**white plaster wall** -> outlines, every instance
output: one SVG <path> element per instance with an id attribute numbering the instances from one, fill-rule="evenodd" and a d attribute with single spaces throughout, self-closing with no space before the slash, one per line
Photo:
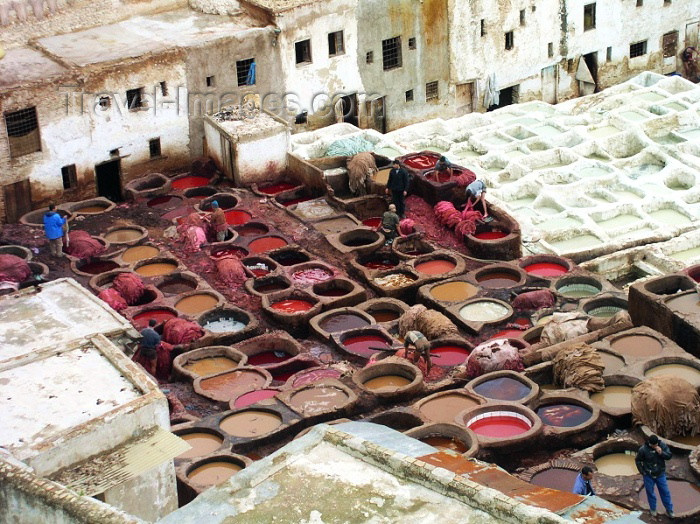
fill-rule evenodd
<path id="1" fill-rule="evenodd" d="M 220 133 L 219 129 L 205 119 L 203 120 L 204 128 L 204 133 L 206 141 L 207 151 L 207 155 L 213 158 L 221 170 L 223 167 L 223 153 L 221 145 Z M 227 173 L 227 177 L 231 174 Z"/>
<path id="2" fill-rule="evenodd" d="M 234 160 L 237 186 L 247 186 L 253 183 L 262 183 L 269 180 L 275 180 L 286 167 L 286 159 L 289 146 L 289 131 L 260 139 L 242 142 L 235 144 Z"/>
<path id="3" fill-rule="evenodd" d="M 104 493 L 105 502 L 125 512 L 138 517 L 148 522 L 154 522 L 174 511 L 178 508 L 176 479 L 174 465 L 171 459 L 137 477 L 113 487 Z"/>

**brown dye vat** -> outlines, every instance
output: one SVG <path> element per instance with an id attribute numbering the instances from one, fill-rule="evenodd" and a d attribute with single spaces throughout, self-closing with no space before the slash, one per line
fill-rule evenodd
<path id="1" fill-rule="evenodd" d="M 440 396 L 423 403 L 420 407 L 420 412 L 431 421 L 438 422 L 454 423 L 455 418 L 459 413 L 468 409 L 479 407 L 479 402 L 469 397 L 458 394 L 449 394 Z"/>
<path id="2" fill-rule="evenodd" d="M 478 288 L 467 282 L 448 282 L 434 287 L 430 290 L 430 294 L 437 300 L 449 302 L 459 302 L 475 296 L 478 292 Z"/>
<path id="3" fill-rule="evenodd" d="M 248 438 L 255 437 L 267 434 L 282 426 L 282 419 L 278 414 L 265 411 L 255 410 L 247 410 L 236 413 L 223 419 L 219 425 L 222 430 L 235 437 Z"/>
<path id="4" fill-rule="evenodd" d="M 188 479 L 198 484 L 209 486 L 220 484 L 244 468 L 239 465 L 231 462 L 218 461 L 216 462 L 210 462 L 196 468 L 188 474 Z"/>
<path id="5" fill-rule="evenodd" d="M 566 489 L 573 488 L 574 483 L 579 472 L 578 470 L 574 470 L 562 468 L 549 468 L 536 474 L 531 478 L 530 483 L 538 486 L 560 490 L 563 488 Z"/>
<path id="6" fill-rule="evenodd" d="M 375 320 L 375 321 L 379 323 L 384 322 L 390 322 L 398 319 L 402 315 L 398 312 L 393 310 L 376 310 L 368 312 Z"/>
<path id="7" fill-rule="evenodd" d="M 671 376 L 684 379 L 694 386 L 700 386 L 700 370 L 688 365 L 678 364 L 662 364 L 649 369 L 643 374 L 647 377 L 662 376 Z"/>
<path id="8" fill-rule="evenodd" d="M 238 363 L 231 359 L 226 357 L 209 357 L 198 360 L 190 361 L 183 368 L 199 376 L 204 376 L 218 373 L 236 368 Z"/>
<path id="9" fill-rule="evenodd" d="M 684 436 L 674 437 L 672 440 L 679 443 L 691 446 L 700 446 L 700 435 L 696 435 L 694 436 Z"/>
<path id="10" fill-rule="evenodd" d="M 159 251 L 156 247 L 150 246 L 135 246 L 127 249 L 123 252 L 121 257 L 123 261 L 129 263 L 133 263 L 139 261 L 148 259 L 158 255 Z"/>
<path id="11" fill-rule="evenodd" d="M 440 450 L 452 450 L 457 452 L 461 454 L 466 452 L 469 448 L 461 442 L 455 439 L 447 437 L 427 437 L 419 439 L 422 443 L 423 442 Z"/>
<path id="12" fill-rule="evenodd" d="M 625 363 L 623 359 L 615 355 L 602 351 L 598 351 L 599 356 L 600 356 L 605 367 L 604 372 L 611 374 L 615 372 L 624 367 Z"/>
<path id="13" fill-rule="evenodd" d="M 456 268 L 456 264 L 454 261 L 446 259 L 435 259 L 416 264 L 415 268 L 418 272 L 429 275 L 441 275 L 450 272 Z"/>
<path id="14" fill-rule="evenodd" d="M 89 262 L 86 262 L 76 267 L 78 271 L 92 275 L 99 274 L 118 268 L 119 266 L 116 262 L 109 260 L 101 260 L 93 260 Z"/>
<path id="15" fill-rule="evenodd" d="M 369 390 L 381 392 L 392 392 L 397 390 L 402 387 L 409 385 L 412 381 L 407 378 L 399 375 L 383 375 L 381 376 L 375 377 L 364 382 L 363 385 Z"/>
<path id="16" fill-rule="evenodd" d="M 92 205 L 94 206 L 87 206 L 76 209 L 73 212 L 75 213 L 90 214 L 103 213 L 107 208 L 107 206 Z"/>
<path id="17" fill-rule="evenodd" d="M 696 314 L 700 313 L 700 296 L 696 293 L 689 293 L 687 294 L 672 298 L 666 301 L 666 305 L 671 309 L 676 312 L 684 314 Z"/>
<path id="18" fill-rule="evenodd" d="M 241 370 L 214 376 L 209 378 L 201 379 L 199 386 L 202 390 L 210 394 L 219 398 L 232 398 L 244 392 L 261 388 L 265 385 L 265 377 L 261 374 L 257 372 L 249 370 Z"/>
<path id="19" fill-rule="evenodd" d="M 177 265 L 170 263 L 153 263 L 141 266 L 135 269 L 136 273 L 142 276 L 148 277 L 161 276 L 166 275 L 171 273 L 177 269 Z"/>
<path id="20" fill-rule="evenodd" d="M 104 236 L 105 240 L 111 243 L 122 243 L 134 241 L 142 236 L 142 232 L 139 230 L 126 228 L 124 229 L 119 229 L 112 231 Z"/>
<path id="21" fill-rule="evenodd" d="M 595 460 L 595 465 L 598 472 L 610 476 L 626 476 L 639 475 L 635 461 L 635 454 L 621 452 L 619 453 L 612 453 L 601 456 Z"/>
<path id="22" fill-rule="evenodd" d="M 592 394 L 590 397 L 593 402 L 608 408 L 624 409 L 629 410 L 631 406 L 631 394 L 632 388 L 627 386 L 606 386 L 603 391 Z"/>
<path id="23" fill-rule="evenodd" d="M 700 486 L 694 484 L 686 481 L 678 480 L 668 480 L 669 491 L 671 492 L 671 497 L 673 504 L 674 513 L 677 514 L 693 513 L 700 509 Z M 642 507 L 648 507 L 645 489 L 641 489 L 638 499 Z M 657 497 L 657 509 L 660 513 L 663 512 L 663 505 L 658 502 L 658 494 Z"/>
<path id="24" fill-rule="evenodd" d="M 266 234 L 270 231 L 267 227 L 261 224 L 247 224 L 242 226 L 234 228 L 240 236 L 257 236 Z"/>
<path id="25" fill-rule="evenodd" d="M 180 300 L 175 304 L 175 308 L 179 311 L 186 314 L 198 314 L 213 308 L 218 302 L 217 298 L 211 295 L 205 294 L 195 294 Z"/>
<path id="26" fill-rule="evenodd" d="M 304 389 L 294 394 L 290 398 L 290 403 L 293 408 L 301 411 L 307 415 L 313 415 L 330 411 L 344 405 L 348 400 L 348 395 L 342 390 L 338 388 L 327 386 L 321 386 L 319 387 L 312 387 Z"/>
<path id="27" fill-rule="evenodd" d="M 197 285 L 193 282 L 187 279 L 175 278 L 176 279 L 169 280 L 157 286 L 160 291 L 166 294 L 173 294 L 173 295 L 190 292 L 196 289 Z"/>
<path id="28" fill-rule="evenodd" d="M 370 325 L 370 323 L 363 317 L 359 315 L 351 313 L 341 313 L 329 316 L 323 319 L 319 326 L 320 328 L 329 333 L 334 333 L 351 329 L 363 327 Z"/>
<path id="29" fill-rule="evenodd" d="M 531 390 L 530 386 L 516 379 L 509 377 L 500 377 L 492 379 L 486 380 L 472 387 L 475 392 L 484 397 L 497 400 L 514 401 L 520 400 L 530 394 Z"/>
<path id="30" fill-rule="evenodd" d="M 636 357 L 647 357 L 659 354 L 662 350 L 662 345 L 658 339 L 648 335 L 627 335 L 616 339 L 611 344 L 611 348 L 619 353 Z"/>
<path id="31" fill-rule="evenodd" d="M 520 281 L 520 277 L 512 273 L 500 271 L 502 272 L 493 271 L 495 272 L 489 272 L 478 276 L 477 280 L 482 287 L 491 289 L 509 287 L 513 286 Z"/>
<path id="32" fill-rule="evenodd" d="M 219 436 L 208 433 L 200 432 L 194 432 L 179 435 L 177 436 L 186 441 L 193 448 L 177 456 L 180 459 L 187 459 L 207 455 L 218 449 L 224 441 Z"/>

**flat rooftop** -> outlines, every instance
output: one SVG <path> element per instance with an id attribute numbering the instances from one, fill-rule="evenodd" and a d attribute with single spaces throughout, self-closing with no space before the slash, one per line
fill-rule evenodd
<path id="1" fill-rule="evenodd" d="M 242 136 L 265 135 L 273 132 L 283 132 L 289 129 L 287 125 L 277 120 L 268 114 L 250 105 L 238 105 L 221 108 L 223 109 L 209 117 L 220 126 L 226 132 L 238 137 Z"/>
<path id="2" fill-rule="evenodd" d="M 23 85 L 38 81 L 45 81 L 65 73 L 68 70 L 61 65 L 35 49 L 27 48 L 16 48 L 7 50 L 5 57 L 0 60 L 0 91 L 15 89 Z"/>

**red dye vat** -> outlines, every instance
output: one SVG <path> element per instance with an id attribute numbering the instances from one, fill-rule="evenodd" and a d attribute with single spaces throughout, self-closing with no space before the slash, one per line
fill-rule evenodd
<path id="1" fill-rule="evenodd" d="M 375 228 L 376 228 L 380 225 L 381 221 L 381 217 L 371 217 L 362 221 L 362 224 L 368 227 Z"/>
<path id="2" fill-rule="evenodd" d="M 311 200 L 313 198 L 309 196 L 305 197 L 301 197 L 280 202 L 283 206 L 288 207 L 295 204 Z"/>
<path id="3" fill-rule="evenodd" d="M 90 274 L 98 274 L 106 272 L 114 269 L 118 267 L 118 265 L 116 262 L 107 260 L 98 260 L 89 262 L 77 267 L 79 271 Z"/>
<path id="4" fill-rule="evenodd" d="M 473 234 L 474 238 L 481 240 L 494 240 L 504 238 L 509 234 L 505 232 L 493 230 L 494 231 L 486 231 L 479 233 Z"/>
<path id="5" fill-rule="evenodd" d="M 517 317 L 512 321 L 516 324 L 527 328 L 531 326 L 531 323 L 529 319 L 525 317 Z"/>
<path id="6" fill-rule="evenodd" d="M 503 330 L 496 333 L 488 340 L 503 338 L 521 338 L 524 331 L 516 330 Z"/>
<path id="7" fill-rule="evenodd" d="M 390 348 L 390 345 L 385 338 L 375 335 L 364 335 L 362 336 L 350 337 L 343 342 L 344 347 L 350 352 L 364 357 L 368 357 L 380 350 L 370 349 L 371 347 Z"/>
<path id="8" fill-rule="evenodd" d="M 297 313 L 307 311 L 311 309 L 314 304 L 308 301 L 304 300 L 291 299 L 289 300 L 285 300 L 272 304 L 271 307 L 276 310 L 287 313 Z"/>
<path id="9" fill-rule="evenodd" d="M 441 172 L 437 171 L 431 171 L 425 175 L 425 178 L 430 181 L 436 183 L 440 183 L 440 184 L 448 182 L 451 178 L 451 175 L 445 171 Z"/>
<path id="10" fill-rule="evenodd" d="M 169 204 L 173 203 L 173 201 L 179 201 L 180 199 L 173 196 L 167 195 L 151 198 L 147 203 L 147 207 L 165 207 Z"/>
<path id="11" fill-rule="evenodd" d="M 251 220 L 252 216 L 248 213 L 243 211 L 235 210 L 225 211 L 225 216 L 227 224 L 232 225 L 241 225 L 246 223 Z"/>
<path id="12" fill-rule="evenodd" d="M 415 269 L 421 273 L 431 275 L 438 275 L 443 274 L 455 269 L 456 265 L 452 260 L 437 259 L 420 263 L 415 266 Z"/>
<path id="13" fill-rule="evenodd" d="M 329 369 L 322 369 L 312 370 L 299 375 L 294 380 L 292 384 L 294 388 L 313 383 L 323 379 L 330 378 L 338 379 L 342 374 L 337 370 L 328 368 Z"/>
<path id="14" fill-rule="evenodd" d="M 194 209 L 191 207 L 186 206 L 182 207 L 178 207 L 160 216 L 166 220 L 171 220 L 182 217 L 194 212 Z"/>
<path id="15" fill-rule="evenodd" d="M 472 422 L 468 427 L 477 434 L 488 437 L 510 437 L 519 435 L 527 431 L 532 427 L 529 423 L 521 419 L 511 415 L 498 415 L 496 416 L 491 416 Z"/>
<path id="16" fill-rule="evenodd" d="M 563 265 L 555 263 L 544 262 L 542 263 L 537 263 L 531 264 L 525 267 L 524 268 L 526 272 L 537 276 L 552 277 L 559 276 L 567 273 L 568 269 Z"/>
<path id="17" fill-rule="evenodd" d="M 371 259 L 361 265 L 369 269 L 373 269 L 384 270 L 393 268 L 398 264 L 389 259 Z"/>
<path id="18" fill-rule="evenodd" d="M 347 295 L 351 291 L 340 288 L 335 287 L 320 291 L 315 291 L 316 295 L 327 297 L 339 297 Z"/>
<path id="19" fill-rule="evenodd" d="M 259 253 L 268 251 L 282 247 L 287 245 L 287 241 L 282 238 L 278 237 L 263 237 L 252 241 L 248 246 L 250 253 Z"/>
<path id="20" fill-rule="evenodd" d="M 462 364 L 466 360 L 470 353 L 470 351 L 463 347 L 446 345 L 448 346 L 441 346 L 431 349 L 430 352 L 433 363 L 442 367 L 448 367 Z"/>
<path id="21" fill-rule="evenodd" d="M 264 226 L 250 225 L 246 225 L 244 226 L 236 229 L 236 230 L 240 236 L 254 236 L 263 235 L 268 233 L 268 229 Z"/>
<path id="22" fill-rule="evenodd" d="M 260 390 L 256 390 L 245 393 L 236 398 L 234 405 L 235 408 L 242 408 L 259 402 L 263 400 L 275 397 L 279 392 L 278 390 L 270 389 L 262 389 Z"/>
<path id="23" fill-rule="evenodd" d="M 431 168 L 435 166 L 437 162 L 438 158 L 433 156 L 419 154 L 414 156 L 407 159 L 402 162 L 408 167 L 421 170 Z"/>
<path id="24" fill-rule="evenodd" d="M 208 184 L 210 180 L 209 178 L 200 176 L 186 176 L 178 179 L 172 180 L 172 188 L 180 190 L 204 186 Z"/>
<path id="25" fill-rule="evenodd" d="M 289 183 L 279 183 L 277 184 L 269 185 L 259 189 L 260 192 L 270 195 L 274 195 L 293 188 L 297 186 Z"/>
<path id="26" fill-rule="evenodd" d="M 327 270 L 320 268 L 309 268 L 297 271 L 292 274 L 292 278 L 297 282 L 301 284 L 312 284 L 326 281 L 332 277 L 332 273 Z"/>
<path id="27" fill-rule="evenodd" d="M 292 355 L 282 350 L 270 350 L 259 353 L 248 358 L 248 365 L 265 367 L 271 365 L 278 364 L 291 358 Z"/>
<path id="28" fill-rule="evenodd" d="M 154 309 L 136 315 L 132 318 L 132 322 L 135 327 L 139 329 L 147 327 L 150 320 L 153 319 L 158 323 L 177 317 L 177 314 L 171 311 L 163 309 Z"/>
<path id="29" fill-rule="evenodd" d="M 211 258 L 218 260 L 224 258 L 231 257 L 242 258 L 247 255 L 246 251 L 240 248 L 231 247 L 229 248 L 218 249 L 211 253 Z"/>

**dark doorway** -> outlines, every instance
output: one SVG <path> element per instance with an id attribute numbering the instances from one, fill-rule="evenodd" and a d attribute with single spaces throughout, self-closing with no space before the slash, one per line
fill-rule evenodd
<path id="1" fill-rule="evenodd" d="M 358 115 L 357 98 L 357 94 L 353 94 L 342 97 L 343 109 L 343 121 L 351 124 L 355 126 L 359 127 Z"/>
<path id="2" fill-rule="evenodd" d="M 515 85 L 499 90 L 499 103 L 496 105 L 492 105 L 486 110 L 490 111 L 510 105 L 518 103 L 519 89 L 519 85 Z"/>
<path id="3" fill-rule="evenodd" d="M 7 223 L 14 223 L 18 221 L 20 217 L 31 210 L 31 189 L 29 180 L 24 180 L 4 186 L 3 188 L 5 207 L 5 214 Z"/>
<path id="4" fill-rule="evenodd" d="M 598 90 L 597 62 L 597 52 L 587 54 L 583 55 L 584 60 L 596 85 L 596 93 Z"/>
<path id="5" fill-rule="evenodd" d="M 120 160 L 116 159 L 95 165 L 96 182 L 98 195 L 105 197 L 115 202 L 119 202 L 123 200 L 122 193 Z"/>

